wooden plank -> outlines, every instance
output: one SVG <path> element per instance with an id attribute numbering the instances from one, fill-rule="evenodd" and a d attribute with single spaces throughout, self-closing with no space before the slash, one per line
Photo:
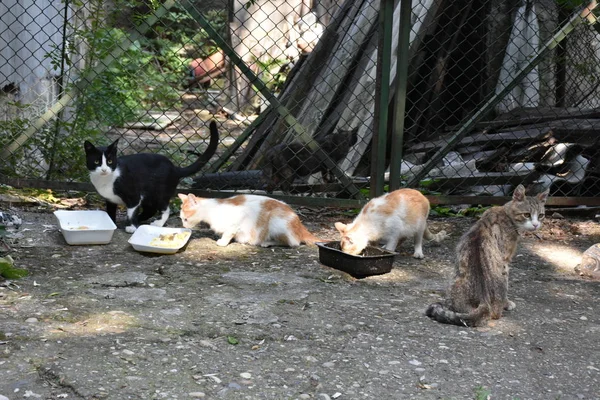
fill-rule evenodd
<path id="1" fill-rule="evenodd" d="M 479 130 L 490 129 L 501 129 L 528 124 L 540 123 L 558 120 L 559 119 L 579 119 L 590 118 L 595 119 L 600 118 L 600 109 L 596 109 L 582 110 L 578 108 L 537 107 L 535 108 L 518 108 L 506 113 L 500 115 L 493 120 L 489 121 L 483 121 L 475 125 L 475 129 Z M 450 126 L 447 130 L 457 130 L 458 126 Z"/>
<path id="2" fill-rule="evenodd" d="M 511 130 L 494 133 L 478 133 L 464 138 L 457 144 L 457 148 L 460 148 L 477 144 L 492 144 L 500 142 L 518 143 L 520 144 L 542 140 L 550 136 L 561 142 L 574 142 L 579 143 L 585 146 L 590 146 L 595 144 L 600 136 L 600 119 L 567 119 L 552 121 L 548 123 L 522 126 L 520 130 Z M 448 140 L 440 139 L 439 140 L 417 143 L 408 148 L 410 152 L 429 151 L 434 150 L 446 144 Z"/>
<path id="3" fill-rule="evenodd" d="M 469 177 L 452 177 L 448 178 L 444 177 L 441 178 L 433 177 L 427 179 L 428 182 L 426 186 L 428 190 L 439 191 L 443 191 L 466 190 L 473 186 L 500 185 L 511 185 L 516 186 L 519 184 L 527 184 L 533 182 L 539 175 L 539 173 L 527 171 L 526 173 L 493 173 L 489 172 L 483 173 L 475 173 Z"/>
<path id="4" fill-rule="evenodd" d="M 358 126 L 357 138 L 357 142 L 349 152 L 339 167 L 348 174 L 353 175 L 363 155 L 367 149 L 371 141 L 374 123 L 374 109 L 376 77 L 376 64 L 377 38 L 373 37 L 369 46 L 365 52 L 362 61 L 363 67 L 363 73 L 351 93 L 350 100 L 340 119 L 340 125 L 346 123 L 351 126 Z"/>
<path id="5" fill-rule="evenodd" d="M 459 14 L 454 17 L 447 26 L 441 27 L 441 31 L 437 32 L 439 50 L 435 56 L 436 60 L 435 64 L 429 74 L 428 81 L 423 92 L 414 107 L 419 110 L 420 116 L 416 120 L 412 127 L 413 133 L 417 130 L 421 134 L 429 135 L 432 130 L 431 125 L 431 119 L 437 119 L 436 114 L 441 112 L 447 99 L 441 94 L 447 90 L 447 86 L 448 64 L 450 63 L 452 54 L 456 51 L 459 45 L 459 38 L 464 39 L 464 35 L 462 31 L 470 16 L 474 0 L 466 0 L 461 3 L 459 10 Z"/>
<path id="6" fill-rule="evenodd" d="M 468 204 L 479 205 L 503 205 L 513 198 L 509 196 L 444 196 L 426 195 L 432 205 Z M 600 206 L 600 197 L 549 197 L 546 203 L 546 207 L 559 206 L 579 206 L 583 205 L 592 206 Z"/>
<path id="7" fill-rule="evenodd" d="M 502 143 L 508 142 L 513 143 L 527 143 L 542 140 L 548 136 L 551 132 L 551 128 L 545 127 L 547 128 L 536 128 L 510 132 L 504 132 L 489 134 L 481 133 L 466 137 L 459 141 L 456 147 L 464 147 L 479 144 Z M 448 140 L 441 139 L 437 140 L 419 143 L 409 147 L 409 152 L 431 151 L 444 146 Z"/>
<path id="8" fill-rule="evenodd" d="M 323 110 L 327 110 L 332 102 L 338 94 L 351 67 L 357 58 L 363 56 L 357 51 L 368 38 L 367 34 L 371 31 L 371 27 L 377 23 L 377 19 L 379 7 L 379 0 L 365 0 L 362 4 L 358 13 L 349 23 L 348 29 L 340 29 L 343 34 L 333 50 L 332 56 L 327 59 L 324 67 L 316 77 L 309 93 L 305 99 L 304 104 L 298 115 L 299 122 L 306 127 L 308 133 L 313 135 L 323 118 Z"/>
<path id="9" fill-rule="evenodd" d="M 592 145 L 596 144 L 600 135 L 600 119 L 571 119 L 567 120 L 551 121 L 548 126 L 552 129 L 552 133 L 555 138 L 561 142 L 575 142 L 584 145 Z"/>
<path id="10" fill-rule="evenodd" d="M 281 101 L 293 115 L 297 115 L 299 109 L 303 104 L 313 82 L 313 78 L 322 66 L 322 60 L 332 54 L 332 49 L 339 40 L 338 29 L 343 22 L 350 18 L 347 14 L 352 14 L 359 8 L 352 2 L 345 2 L 335 15 L 331 22 L 326 28 L 316 47 L 303 62 L 299 63 L 294 69 L 279 97 Z M 257 150 L 258 146 L 268 148 L 280 142 L 288 128 L 286 121 L 273 111 L 257 129 L 251 138 L 245 150 L 232 164 L 230 170 L 239 170 L 245 168 L 257 168 L 260 164 L 263 152 Z"/>

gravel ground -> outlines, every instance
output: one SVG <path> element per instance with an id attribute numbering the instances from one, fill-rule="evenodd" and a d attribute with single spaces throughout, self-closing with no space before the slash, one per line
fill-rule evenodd
<path id="1" fill-rule="evenodd" d="M 209 229 L 196 230 L 186 248 L 174 255 L 147 255 L 133 250 L 121 225 L 110 244 L 98 246 L 67 246 L 50 212 L 21 211 L 24 222 L 11 253 L 18 267 L 28 269 L 31 275 L 12 283 L 0 282 L 0 399 L 23 399 L 383 399 L 600 399 L 600 283 L 578 276 L 573 270 L 585 249 L 600 241 L 600 225 L 593 221 L 549 218 L 537 236 L 525 235 L 511 270 L 510 293 L 518 308 L 486 327 L 474 329 L 438 324 L 424 316 L 426 305 L 441 298 L 451 273 L 456 240 L 475 221 L 471 218 L 431 219 L 432 231 L 446 229 L 452 236 L 439 245 L 425 244 L 425 260 L 412 259 L 412 243 L 404 242 L 389 274 L 357 280 L 342 272 L 319 265 L 317 247 L 263 249 L 236 244 L 220 249 Z M 302 209 L 301 214 L 310 230 L 325 238 L 336 239 L 333 222 L 351 218 L 335 213 Z M 179 218 L 171 218 L 167 226 L 180 226 Z"/>

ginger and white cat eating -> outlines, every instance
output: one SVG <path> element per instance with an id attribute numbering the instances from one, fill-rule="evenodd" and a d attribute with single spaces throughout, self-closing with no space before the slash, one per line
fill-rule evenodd
<path id="1" fill-rule="evenodd" d="M 336 221 L 335 226 L 341 235 L 341 250 L 349 254 L 358 255 L 367 247 L 370 242 L 377 243 L 382 242 L 387 250 L 394 251 L 401 240 L 408 238 L 414 238 L 414 258 L 424 258 L 422 247 L 423 238 L 437 242 L 441 241 L 447 236 L 445 230 L 433 235 L 427 227 L 427 219 L 430 209 L 430 205 L 428 199 L 418 191 L 413 189 L 399 189 L 370 200 L 364 207 L 352 223 L 346 225 Z"/>
<path id="2" fill-rule="evenodd" d="M 232 240 L 241 243 L 265 247 L 274 246 L 283 246 L 296 247 L 303 243 L 312 244 L 321 240 L 311 234 L 301 222 L 298 216 L 287 204 L 269 197 L 256 195 L 239 195 L 223 199 L 201 198 L 191 194 L 178 194 L 182 202 L 180 216 L 184 227 L 193 228 L 201 222 L 207 223 L 211 229 L 222 236 L 216 243 L 220 246 L 227 246 Z"/>

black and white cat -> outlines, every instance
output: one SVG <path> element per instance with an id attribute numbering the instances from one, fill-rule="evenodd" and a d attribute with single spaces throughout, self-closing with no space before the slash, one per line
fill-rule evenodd
<path id="1" fill-rule="evenodd" d="M 142 153 L 117 157 L 117 147 L 118 139 L 106 147 L 96 147 L 88 141 L 83 142 L 86 155 L 87 168 L 90 172 L 90 179 L 99 194 L 106 199 L 106 210 L 112 220 L 116 222 L 117 205 L 124 205 L 127 209 L 127 215 L 128 223 L 125 230 L 129 233 L 133 233 L 142 222 L 154 216 L 157 212 L 161 212 L 161 217 L 151 224 L 162 227 L 170 215 L 169 204 L 170 200 L 174 195 L 180 179 L 197 173 L 210 159 L 214 154 L 218 146 L 219 138 L 216 122 L 210 121 L 210 142 L 204 153 L 193 163 L 186 167 L 177 167 L 164 155 L 148 153 Z"/>

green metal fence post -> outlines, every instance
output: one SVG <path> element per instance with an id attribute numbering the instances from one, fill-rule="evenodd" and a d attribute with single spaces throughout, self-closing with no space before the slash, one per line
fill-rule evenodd
<path id="1" fill-rule="evenodd" d="M 401 167 L 403 152 L 404 123 L 406 102 L 408 74 L 409 50 L 409 45 L 411 25 L 410 21 L 412 9 L 412 4 L 410 0 L 400 0 L 400 6 L 399 39 L 398 37 L 395 102 L 393 112 L 393 126 L 394 130 L 392 136 L 390 167 L 389 184 L 389 190 L 392 191 L 401 187 Z"/>
<path id="2" fill-rule="evenodd" d="M 371 181 L 370 194 L 371 198 L 379 196 L 384 193 L 384 177 L 386 158 L 387 132 L 388 113 L 391 61 L 391 54 L 394 6 L 394 0 L 382 0 L 380 4 L 379 17 L 379 40 L 377 56 L 377 76 L 376 91 L 375 112 L 371 164 Z"/>

